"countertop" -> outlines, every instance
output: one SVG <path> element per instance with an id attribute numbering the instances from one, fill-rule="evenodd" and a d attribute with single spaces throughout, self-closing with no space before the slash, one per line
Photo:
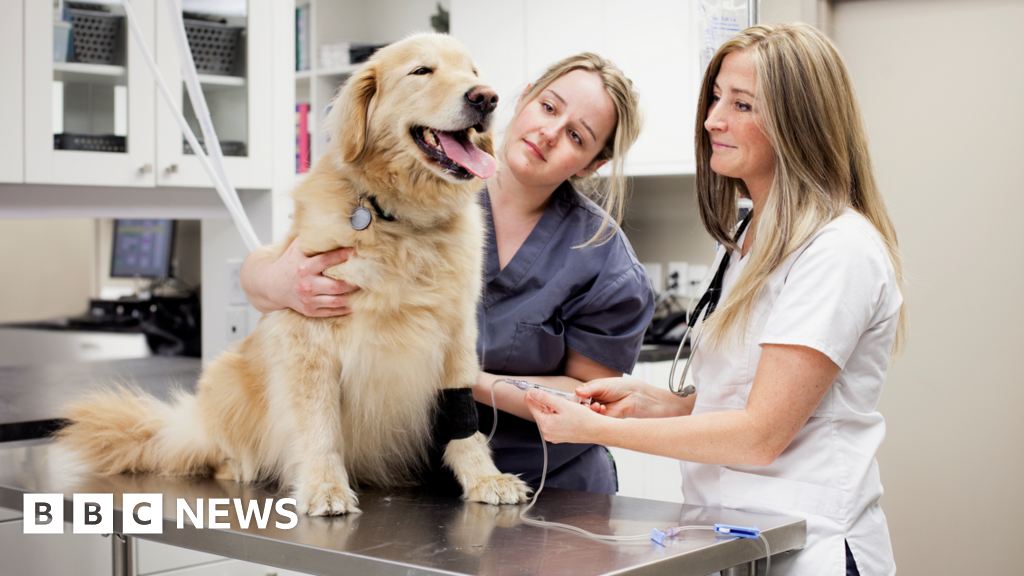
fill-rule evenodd
<path id="1" fill-rule="evenodd" d="M 152 357 L 140 359 L 68 363 L 37 366 L 0 367 L 0 442 L 39 438 L 47 435 L 59 427 L 59 407 L 69 401 L 86 394 L 92 389 L 113 383 L 135 386 L 160 398 L 168 398 L 172 387 L 194 390 L 201 367 L 200 359 L 181 357 Z"/>
<path id="2" fill-rule="evenodd" d="M 651 362 L 670 361 L 674 359 L 678 349 L 678 345 L 654 344 L 644 344 L 641 349 L 638 362 Z M 682 349 L 679 357 L 681 362 L 689 357 L 690 351 L 689 344 Z"/>

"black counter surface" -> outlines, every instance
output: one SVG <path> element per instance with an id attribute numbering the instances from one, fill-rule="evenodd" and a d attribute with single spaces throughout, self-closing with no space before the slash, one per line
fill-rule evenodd
<path id="1" fill-rule="evenodd" d="M 60 427 L 60 407 L 71 401 L 82 397 L 102 386 L 114 384 L 129 385 L 146 391 L 159 398 L 168 398 L 175 387 L 190 391 L 194 390 L 201 367 L 200 359 L 181 357 L 151 357 L 142 359 L 69 363 L 34 366 L 0 367 L 0 442 L 39 438 L 49 434 Z"/>

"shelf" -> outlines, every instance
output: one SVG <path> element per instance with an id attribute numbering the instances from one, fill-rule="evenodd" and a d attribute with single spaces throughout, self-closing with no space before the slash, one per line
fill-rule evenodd
<path id="1" fill-rule="evenodd" d="M 305 70 L 303 71 L 295 71 L 295 80 L 309 80 L 312 75 L 312 70 Z"/>
<path id="2" fill-rule="evenodd" d="M 624 172 L 626 176 L 690 176 L 695 175 L 695 167 L 693 163 L 680 162 L 676 163 L 638 164 L 630 164 L 627 160 Z"/>
<path id="3" fill-rule="evenodd" d="M 246 79 L 243 77 L 235 76 L 217 75 L 199 74 L 198 78 L 201 85 L 208 86 L 242 87 L 246 85 Z"/>
<path id="4" fill-rule="evenodd" d="M 631 177 L 662 176 L 690 176 L 695 175 L 695 167 L 693 163 L 679 162 L 655 163 L 631 163 L 627 160 L 624 169 L 624 176 Z M 611 167 L 609 163 L 598 170 L 598 175 L 604 177 L 610 176 L 611 172 Z"/>
<path id="5" fill-rule="evenodd" d="M 54 80 L 70 83 L 85 83 L 111 85 L 126 85 L 127 77 L 125 66 L 72 62 L 53 62 Z"/>

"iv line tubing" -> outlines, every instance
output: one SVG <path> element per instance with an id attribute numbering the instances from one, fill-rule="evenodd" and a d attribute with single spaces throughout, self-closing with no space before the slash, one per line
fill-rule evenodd
<path id="1" fill-rule="evenodd" d="M 167 0 L 164 4 L 167 8 L 172 24 L 173 36 L 179 57 L 187 90 L 202 131 L 209 155 L 221 181 L 231 192 L 230 196 L 237 204 L 237 208 L 242 208 L 238 200 L 237 193 L 226 174 L 221 146 L 215 130 L 206 100 L 198 80 L 198 75 L 188 42 L 181 10 L 175 0 Z"/>
<path id="2" fill-rule="evenodd" d="M 540 527 L 558 529 L 569 531 L 587 538 L 607 543 L 644 543 L 651 538 L 650 534 L 623 536 L 604 535 L 595 534 L 578 527 L 562 523 L 546 521 L 541 519 L 528 518 L 526 514 L 536 503 L 545 484 L 549 459 L 543 432 L 538 423 L 538 430 L 541 440 L 543 455 L 543 466 L 540 484 L 529 504 L 520 511 L 519 518 L 523 523 Z M 492 428 L 485 441 L 488 445 L 496 433 L 498 412 L 495 399 L 495 387 L 500 383 L 506 382 L 506 378 L 501 378 L 492 382 L 490 389 L 493 413 L 493 419 Z M 674 534 L 685 530 L 715 530 L 714 526 L 694 525 L 696 526 L 680 526 L 668 528 Z M 762 534 L 758 534 L 758 538 L 764 541 L 766 552 L 766 576 L 770 573 L 770 550 L 767 538 Z"/>
<path id="3" fill-rule="evenodd" d="M 249 221 L 233 188 L 229 190 L 216 171 L 203 151 L 182 113 L 176 108 L 172 94 L 163 79 L 138 27 L 130 1 L 126 0 L 123 4 L 132 35 L 138 43 L 145 61 L 153 74 L 154 80 L 161 94 L 168 105 L 197 158 L 212 181 L 218 193 L 232 217 L 247 247 L 251 251 L 262 246 Z M 191 52 L 188 58 L 191 62 Z M 205 110 L 205 101 L 202 106 Z M 219 142 L 215 145 L 219 148 Z"/>

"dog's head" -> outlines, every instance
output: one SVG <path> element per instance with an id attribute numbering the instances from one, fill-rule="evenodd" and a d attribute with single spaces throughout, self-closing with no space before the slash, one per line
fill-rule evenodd
<path id="1" fill-rule="evenodd" d="M 359 165 L 365 170 L 412 176 L 412 180 L 430 177 L 453 183 L 466 183 L 475 177 L 488 178 L 496 171 L 491 138 L 487 133 L 498 98 L 494 91 L 482 82 L 466 49 L 455 39 L 439 34 L 417 34 L 380 50 L 348 80 L 334 102 L 328 125 L 332 142 L 330 151 L 336 162 Z"/>

